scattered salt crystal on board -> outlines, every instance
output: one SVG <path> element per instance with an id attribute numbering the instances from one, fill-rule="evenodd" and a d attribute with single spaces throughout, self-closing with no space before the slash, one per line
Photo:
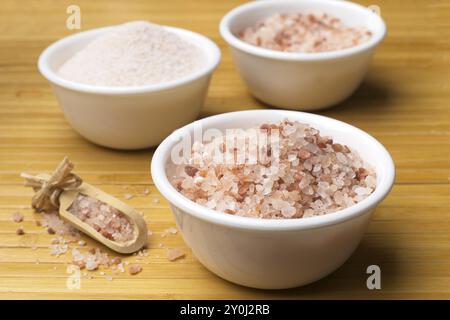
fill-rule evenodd
<path id="1" fill-rule="evenodd" d="M 256 218 L 275 219 L 286 219 L 303 218 L 330 213 L 352 206 L 368 197 L 376 189 L 376 172 L 360 158 L 357 152 L 344 145 L 334 142 L 332 137 L 322 136 L 318 130 L 306 124 L 286 120 L 276 123 L 266 124 L 244 130 L 244 133 L 259 132 L 270 134 L 279 133 L 278 159 L 272 153 L 270 145 L 259 145 L 260 149 L 265 150 L 270 160 L 266 163 L 260 160 L 254 163 L 249 161 L 249 141 L 241 145 L 246 161 L 224 165 L 219 159 L 227 158 L 236 159 L 236 148 L 227 146 L 217 151 L 216 144 L 226 142 L 226 137 L 203 144 L 199 143 L 192 149 L 192 153 L 186 163 L 179 165 L 171 181 L 175 188 L 189 199 L 208 208 L 229 214 Z M 216 157 L 219 151 L 224 157 Z M 203 177 L 199 181 L 194 182 L 197 177 Z"/>
<path id="2" fill-rule="evenodd" d="M 134 239 L 134 225 L 121 211 L 99 200 L 83 194 L 78 194 L 72 205 L 69 207 L 68 211 L 73 214 L 85 223 L 93 227 L 98 232 L 108 239 L 118 242 L 125 242 Z"/>
<path id="3" fill-rule="evenodd" d="M 24 219 L 24 218 L 23 214 L 19 212 L 15 212 L 14 214 L 13 212 L 12 218 L 14 222 L 18 223 L 23 221 Z"/>
<path id="4" fill-rule="evenodd" d="M 268 49 L 289 52 L 301 52 L 310 53 L 339 50 L 355 46 L 368 41 L 372 35 L 371 31 L 362 26 L 358 27 L 348 27 L 338 18 L 323 12 L 315 13 L 277 13 L 272 15 L 257 23 L 255 26 L 246 28 L 241 32 L 240 37 L 245 42 Z"/>
<path id="5" fill-rule="evenodd" d="M 174 261 L 181 258 L 185 256 L 185 253 L 179 249 L 177 248 L 168 248 L 167 251 L 167 259 L 170 261 Z"/>
<path id="6" fill-rule="evenodd" d="M 142 268 L 140 264 L 130 264 L 128 267 L 129 274 L 134 275 L 135 275 L 141 272 L 142 270 Z"/>
<path id="7" fill-rule="evenodd" d="M 177 234 L 178 230 L 174 227 L 171 227 L 166 229 L 161 233 L 161 237 L 164 237 L 170 234 L 173 235 Z"/>
<path id="8" fill-rule="evenodd" d="M 48 233 L 53 234 L 66 232 L 62 229 L 68 225 L 60 223 L 59 214 L 74 226 L 115 251 L 125 253 L 136 251 L 143 247 L 147 241 L 147 227 L 144 219 L 136 210 L 110 195 L 82 181 L 80 177 L 72 172 L 74 165 L 66 156 L 51 175 L 44 173 L 33 175 L 22 172 L 21 176 L 25 179 L 25 185 L 33 188 L 35 192 L 32 199 L 32 207 L 38 212 L 46 212 L 46 224 Z"/>

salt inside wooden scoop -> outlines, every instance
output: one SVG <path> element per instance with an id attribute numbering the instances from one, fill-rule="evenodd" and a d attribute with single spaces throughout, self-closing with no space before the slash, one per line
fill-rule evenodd
<path id="1" fill-rule="evenodd" d="M 35 176 L 24 173 L 20 176 L 26 179 L 25 185 L 33 188 L 36 192 L 32 199 L 32 207 L 37 211 L 53 212 L 58 210 L 60 216 L 80 230 L 114 250 L 121 253 L 131 253 L 140 249 L 147 243 L 147 228 L 144 219 L 136 210 L 110 195 L 82 181 L 80 177 L 71 172 L 74 165 L 65 157 L 52 175 L 42 174 Z"/>
<path id="2" fill-rule="evenodd" d="M 75 200 L 69 208 L 68 211 L 92 227 L 106 238 L 116 242 L 126 242 L 132 240 L 134 237 L 134 225 L 121 211 L 103 202 L 83 194 L 78 194 Z"/>

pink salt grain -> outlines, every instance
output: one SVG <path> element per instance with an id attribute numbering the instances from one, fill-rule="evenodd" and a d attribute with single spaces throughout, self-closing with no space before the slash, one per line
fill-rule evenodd
<path id="1" fill-rule="evenodd" d="M 161 233 L 161 237 L 164 237 L 171 234 L 172 235 L 173 235 L 177 234 L 178 230 L 174 227 L 169 227 L 171 228 L 166 229 Z"/>
<path id="2" fill-rule="evenodd" d="M 365 27 L 349 27 L 343 24 L 338 18 L 323 12 L 317 13 L 277 13 L 259 22 L 253 27 L 248 27 L 241 32 L 240 37 L 243 41 L 247 42 L 253 45 L 273 50 L 289 52 L 319 52 L 339 50 L 355 46 L 368 41 L 373 34 Z"/>
<path id="3" fill-rule="evenodd" d="M 130 200 L 135 196 L 133 194 L 127 193 L 125 194 L 124 195 L 124 199 L 129 200 Z"/>
<path id="4" fill-rule="evenodd" d="M 134 239 L 134 227 L 131 221 L 119 210 L 103 202 L 88 196 L 81 194 L 79 194 L 70 207 L 68 211 L 77 217 L 82 221 L 93 227 L 98 232 L 102 234 L 106 238 L 118 242 L 124 242 Z"/>
<path id="5" fill-rule="evenodd" d="M 13 221 L 17 223 L 22 222 L 24 218 L 23 214 L 19 212 L 15 212 L 12 216 Z"/>
<path id="6" fill-rule="evenodd" d="M 242 164 L 218 162 L 215 153 L 217 141 L 194 145 L 187 163 L 179 165 L 171 181 L 178 191 L 191 200 L 208 208 L 229 214 L 258 218 L 275 219 L 284 219 L 303 218 L 331 213 L 351 206 L 361 201 L 371 194 L 376 189 L 376 173 L 359 156 L 357 152 L 346 146 L 334 142 L 331 137 L 321 136 L 319 131 L 306 124 L 285 120 L 275 124 L 265 124 L 247 130 L 280 130 L 277 162 L 273 157 L 268 163 L 247 161 L 249 152 L 245 152 L 246 161 Z M 246 141 L 243 148 L 248 151 L 250 141 Z"/>
<path id="7" fill-rule="evenodd" d="M 142 270 L 142 269 L 141 265 L 137 264 L 131 264 L 128 266 L 128 270 L 130 274 L 131 275 L 135 275 L 141 272 Z"/>
<path id="8" fill-rule="evenodd" d="M 119 272 L 125 272 L 124 265 L 120 257 L 111 257 L 105 252 L 98 248 L 91 248 L 86 252 L 81 252 L 80 249 L 70 248 L 70 244 L 75 243 L 79 246 L 82 247 L 86 246 L 86 241 L 80 239 L 80 233 L 69 224 L 60 218 L 56 211 L 51 213 L 42 213 L 43 221 L 39 224 L 46 228 L 51 233 L 59 235 L 51 239 L 51 243 L 49 246 L 50 254 L 58 258 L 59 256 L 71 251 L 72 259 L 72 264 L 88 271 L 94 271 L 100 268 L 110 268 Z M 111 281 L 112 277 L 104 273 L 103 274 L 106 280 Z M 82 275 L 87 279 L 92 278 L 86 272 Z M 35 251 L 38 247 L 34 244 L 31 249 Z M 35 263 L 39 263 L 38 259 Z"/>
<path id="9" fill-rule="evenodd" d="M 112 264 L 117 265 L 121 263 L 122 261 L 120 257 L 114 257 L 111 261 Z"/>
<path id="10" fill-rule="evenodd" d="M 69 224 L 60 218 L 58 213 L 56 212 L 52 212 L 50 213 L 42 213 L 43 220 L 40 224 L 45 227 L 47 228 L 47 232 L 50 234 L 67 235 L 75 236 L 79 236 L 79 231 L 77 230 Z"/>
<path id="11" fill-rule="evenodd" d="M 185 253 L 179 249 L 177 248 L 168 248 L 167 251 L 167 259 L 170 261 L 174 261 L 181 258 L 185 256 Z"/>
<path id="12" fill-rule="evenodd" d="M 144 21 L 133 21 L 124 24 L 112 27 L 94 39 L 62 64 L 58 71 L 59 76 L 68 80 L 91 85 L 119 87 L 151 85 L 176 80 L 190 75 L 203 68 L 207 58 L 202 49 L 184 36 L 179 36 L 177 32 L 173 32 L 162 26 Z"/>

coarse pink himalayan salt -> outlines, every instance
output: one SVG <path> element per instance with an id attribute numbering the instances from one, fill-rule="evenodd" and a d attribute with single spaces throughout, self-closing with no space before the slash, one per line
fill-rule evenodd
<path id="1" fill-rule="evenodd" d="M 85 269 L 88 271 L 92 271 L 96 270 L 100 267 L 109 268 L 114 272 L 121 273 L 125 273 L 125 268 L 121 258 L 117 256 L 110 257 L 107 253 L 98 248 L 91 248 L 87 250 L 83 250 L 83 252 L 76 248 L 70 248 L 75 243 L 82 247 L 86 247 L 86 242 L 80 238 L 80 232 L 63 220 L 62 220 L 57 212 L 52 212 L 50 213 L 41 213 L 43 220 L 42 221 L 37 221 L 37 226 L 41 226 L 53 230 L 53 234 L 58 234 L 59 236 L 52 239 L 49 247 L 51 255 L 58 256 L 63 255 L 70 251 L 72 258 L 72 263 L 81 269 Z M 22 228 L 19 228 L 18 235 L 22 235 L 25 233 Z M 31 250 L 38 248 L 34 245 Z M 39 263 L 38 259 L 35 263 Z"/>
<path id="2" fill-rule="evenodd" d="M 321 12 L 319 13 L 277 13 L 259 22 L 256 26 L 247 28 L 241 32 L 240 37 L 245 42 L 268 49 L 289 52 L 319 52 L 339 50 L 356 46 L 365 42 L 371 38 L 372 34 L 366 27 L 349 27 L 343 24 L 340 19 L 326 13 Z"/>
<path id="3" fill-rule="evenodd" d="M 129 274 L 131 275 L 135 275 L 139 274 L 142 270 L 142 268 L 140 264 L 130 264 L 128 267 Z"/>
<path id="4" fill-rule="evenodd" d="M 71 236 L 75 236 L 75 237 L 79 236 L 79 231 L 69 224 L 62 220 L 57 212 L 52 212 L 48 213 L 42 213 L 43 221 L 39 224 L 47 228 L 47 232 L 50 234 L 66 235 Z"/>
<path id="5" fill-rule="evenodd" d="M 92 227 L 106 238 L 116 242 L 125 242 L 134 239 L 134 225 L 122 212 L 108 204 L 83 194 L 78 194 L 76 198 L 68 210 L 71 213 L 76 216 L 82 221 L 86 223 Z"/>
<path id="6" fill-rule="evenodd" d="M 167 251 L 167 259 L 170 261 L 174 261 L 179 259 L 185 257 L 185 253 L 179 249 L 177 248 L 168 248 Z"/>
<path id="7" fill-rule="evenodd" d="M 178 191 L 191 200 L 208 208 L 230 214 L 249 217 L 275 219 L 303 218 L 331 213 L 351 206 L 361 201 L 371 194 L 376 187 L 376 173 L 366 165 L 356 152 L 348 147 L 334 142 L 332 138 L 321 136 L 319 131 L 306 124 L 285 120 L 276 124 L 264 124 L 259 127 L 247 129 L 246 132 L 257 130 L 268 133 L 269 136 L 279 133 L 279 155 L 278 160 L 250 162 L 248 156 L 250 152 L 245 152 L 246 160 L 243 164 L 228 164 L 218 161 L 215 152 L 236 154 L 236 147 L 228 147 L 223 142 L 225 138 L 205 144 L 195 142 L 188 163 L 177 166 L 171 181 Z M 269 155 L 271 151 L 268 147 L 258 146 Z M 249 151 L 249 140 L 246 140 L 245 147 Z M 217 143 L 223 147 L 217 149 Z"/>
<path id="8" fill-rule="evenodd" d="M 80 252 L 79 250 L 74 248 L 71 252 L 72 256 L 72 263 L 77 266 L 81 269 L 85 268 L 89 271 L 97 270 L 101 266 L 108 267 L 113 264 L 114 260 L 109 257 L 107 253 L 104 252 L 97 248 L 92 248 L 88 251 L 84 253 Z"/>
<path id="9" fill-rule="evenodd" d="M 13 212 L 12 218 L 14 222 L 18 223 L 23 221 L 24 219 L 24 217 L 22 213 L 20 212 L 15 212 L 14 214 Z"/>

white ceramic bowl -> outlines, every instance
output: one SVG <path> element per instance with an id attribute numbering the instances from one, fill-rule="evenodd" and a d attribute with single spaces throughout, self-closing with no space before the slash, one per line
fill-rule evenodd
<path id="1" fill-rule="evenodd" d="M 366 229 L 373 211 L 389 192 L 394 182 L 395 170 L 392 158 L 383 146 L 370 135 L 351 125 L 326 117 L 301 112 L 274 110 L 252 110 L 222 114 L 202 119 L 175 131 L 160 144 L 153 157 L 151 168 L 153 181 L 157 188 L 170 203 L 177 224 L 185 240 L 201 263 L 214 273 L 229 281 L 250 287 L 270 289 L 290 288 L 307 284 L 322 278 L 334 271 L 345 262 L 358 245 Z M 343 143 L 357 150 L 361 156 L 377 170 L 377 188 L 370 196 L 352 207 L 330 214 L 302 219 L 280 220 L 259 219 L 229 215 L 209 209 L 193 202 L 182 195 L 169 182 L 166 169 L 171 167 L 171 150 L 184 135 L 193 135 L 195 125 L 201 125 L 202 129 L 215 128 L 223 131 L 228 128 L 246 128 L 266 122 L 273 122 L 287 118 L 310 124 L 339 143 Z"/>
<path id="2" fill-rule="evenodd" d="M 174 130 L 196 119 L 203 105 L 208 88 L 211 75 L 219 63 L 221 55 L 216 44 L 204 36 L 187 30 L 170 27 L 164 27 L 199 47 L 204 51 L 206 58 L 205 66 L 197 72 L 181 79 L 159 84 L 140 86 L 118 87 L 96 86 L 69 81 L 59 76 L 56 71 L 63 63 L 97 37 L 112 28 L 108 27 L 78 33 L 60 40 L 51 45 L 41 54 L 38 64 L 40 72 L 51 83 L 60 105 L 67 119 L 74 129 L 87 139 L 97 144 L 108 147 L 122 149 L 140 149 L 155 146 Z"/>
<path id="3" fill-rule="evenodd" d="M 267 0 L 247 3 L 234 9 L 224 16 L 220 24 L 220 32 L 225 41 L 229 44 L 234 61 L 241 76 L 254 96 L 264 102 L 277 107 L 301 110 L 314 110 L 328 107 L 337 104 L 352 94 L 363 80 L 376 47 L 382 40 L 386 32 L 386 27 L 382 19 L 370 10 L 360 5 L 346 1 L 326 0 Z M 236 36 L 247 27 L 253 26 L 262 19 L 275 13 L 300 12 L 309 12 L 314 10 L 322 11 L 333 15 L 339 18 L 348 26 L 365 26 L 374 34 L 368 42 L 346 49 L 334 51 L 315 53 L 293 53 L 276 51 L 262 48 L 246 43 Z"/>

